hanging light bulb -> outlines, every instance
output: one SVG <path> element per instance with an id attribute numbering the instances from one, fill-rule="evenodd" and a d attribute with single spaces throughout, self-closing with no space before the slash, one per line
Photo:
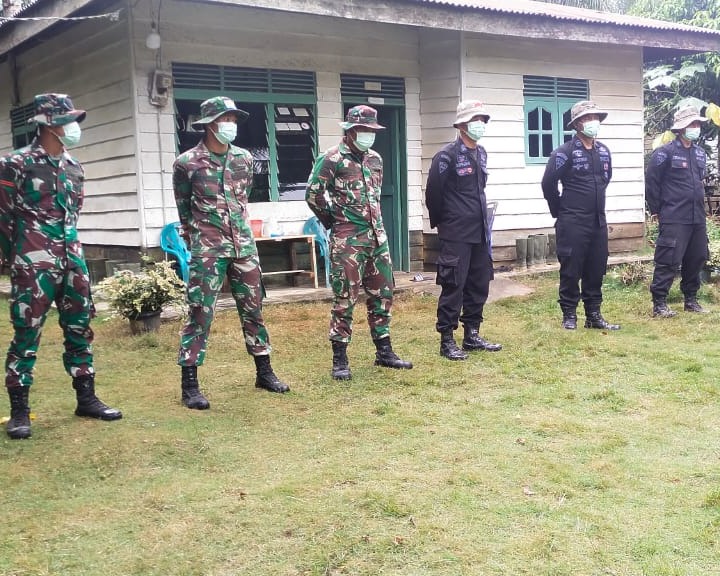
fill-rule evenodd
<path id="1" fill-rule="evenodd" d="M 151 50 L 158 50 L 161 45 L 161 39 L 160 35 L 157 30 L 155 22 L 151 22 L 151 30 L 146 39 L 146 47 Z"/>

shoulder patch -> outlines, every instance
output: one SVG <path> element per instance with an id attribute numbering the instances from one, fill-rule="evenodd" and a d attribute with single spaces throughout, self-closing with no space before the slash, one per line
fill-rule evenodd
<path id="1" fill-rule="evenodd" d="M 656 153 L 655 158 L 655 164 L 659 166 L 665 162 L 667 158 L 667 152 L 661 149 Z"/>
<path id="2" fill-rule="evenodd" d="M 440 174 L 444 173 L 449 167 L 449 165 L 446 161 L 442 160 L 441 160 L 438 165 Z"/>
<path id="3" fill-rule="evenodd" d="M 567 155 L 561 152 L 556 153 L 555 165 L 555 169 L 557 170 L 563 167 L 566 163 L 568 159 Z"/>

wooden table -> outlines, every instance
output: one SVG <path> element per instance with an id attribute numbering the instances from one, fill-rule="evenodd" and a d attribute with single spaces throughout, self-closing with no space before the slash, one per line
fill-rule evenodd
<path id="1" fill-rule="evenodd" d="M 315 235 L 284 235 L 275 237 L 256 237 L 255 241 L 257 245 L 274 242 L 283 244 L 287 252 L 290 262 L 290 269 L 273 271 L 267 271 L 263 268 L 263 276 L 278 275 L 291 275 L 308 274 L 312 278 L 315 288 L 318 288 L 317 265 L 315 246 Z M 308 244 L 310 255 L 310 269 L 298 268 L 297 257 L 297 244 Z"/>

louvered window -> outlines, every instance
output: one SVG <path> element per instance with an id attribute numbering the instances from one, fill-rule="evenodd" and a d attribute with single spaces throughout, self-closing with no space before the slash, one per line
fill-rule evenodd
<path id="1" fill-rule="evenodd" d="M 27 145 L 31 142 L 34 136 L 36 128 L 36 124 L 29 124 L 28 120 L 34 116 L 34 105 L 32 103 L 12 108 L 10 112 L 13 148 L 17 149 Z"/>
<path id="2" fill-rule="evenodd" d="M 348 101 L 381 105 L 386 104 L 396 104 L 403 105 L 405 97 L 405 83 L 404 78 L 379 76 L 341 74 L 341 94 L 344 101 Z"/>
<path id="3" fill-rule="evenodd" d="M 524 76 L 524 107 L 526 142 L 526 162 L 530 164 L 546 162 L 553 149 L 572 138 L 573 131 L 565 128 L 570 120 L 570 109 L 575 102 L 589 98 L 589 84 L 587 80 L 536 76 Z"/>
<path id="4" fill-rule="evenodd" d="M 239 92 L 269 94 L 292 94 L 315 95 L 315 72 L 236 67 L 175 63 L 172 68 L 174 89 L 185 89 L 210 90 L 224 92 Z"/>
<path id="5" fill-rule="evenodd" d="M 178 146 L 181 153 L 197 143 L 203 132 L 192 129 L 192 123 L 199 118 L 200 103 L 208 97 L 222 95 L 232 98 L 238 107 L 250 113 L 249 119 L 238 127 L 238 135 L 233 144 L 247 149 L 253 154 L 255 174 L 250 198 L 251 202 L 294 200 L 304 200 L 305 185 L 311 170 L 316 149 L 316 79 L 315 72 L 175 63 L 172 68 L 178 135 Z"/>

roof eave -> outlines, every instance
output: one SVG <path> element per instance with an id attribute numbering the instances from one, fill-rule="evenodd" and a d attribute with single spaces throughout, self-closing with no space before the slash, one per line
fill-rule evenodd
<path id="1" fill-rule="evenodd" d="M 0 29 L 0 58 L 11 50 L 56 24 L 58 20 L 41 20 L 31 21 L 6 22 Z M 22 16 L 61 18 L 69 16 L 96 0 L 52 0 L 50 1 L 37 1 L 33 5 L 23 12 Z"/>
<path id="2" fill-rule="evenodd" d="M 716 50 L 720 44 L 720 32 L 713 30 L 674 30 L 656 29 L 638 25 L 618 25 L 613 23 L 577 21 L 540 15 L 533 15 L 428 3 L 419 3 L 415 0 L 364 0 L 360 2 L 331 3 L 326 0 L 283 0 L 282 4 L 276 0 L 200 0 L 207 3 L 242 6 L 341 18 L 404 25 L 414 27 L 463 31 L 481 34 L 491 31 L 493 35 L 512 37 L 579 41 L 584 42 L 678 49 L 693 53 Z"/>
<path id="3" fill-rule="evenodd" d="M 331 3 L 326 0 L 283 0 L 282 4 L 275 0 L 201 0 L 208 3 L 241 6 L 402 25 L 421 28 L 453 30 L 484 34 L 490 31 L 496 36 L 577 41 L 604 44 L 627 45 L 662 49 L 679 50 L 689 54 L 717 50 L 720 43 L 720 32 L 712 30 L 665 30 L 652 28 L 560 19 L 552 17 L 425 3 L 409 0 L 365 0 L 361 2 Z M 0 26 L 0 56 L 52 26 L 54 21 L 30 21 Z M 95 0 L 44 0 L 33 4 L 33 15 L 63 17 L 70 15 Z"/>

